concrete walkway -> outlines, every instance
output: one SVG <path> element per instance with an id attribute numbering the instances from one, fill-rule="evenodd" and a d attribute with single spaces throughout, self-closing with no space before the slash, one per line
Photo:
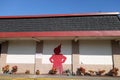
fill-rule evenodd
<path id="1" fill-rule="evenodd" d="M 116 77 L 106 76 L 73 76 L 59 75 L 33 75 L 19 74 L 13 74 L 15 75 L 11 74 L 13 75 L 9 74 L 0 74 L 0 77 L 13 78 L 30 78 L 39 79 L 37 78 L 41 79 L 40 78 L 44 79 L 45 77 L 45 80 L 120 80 L 120 77 Z"/>

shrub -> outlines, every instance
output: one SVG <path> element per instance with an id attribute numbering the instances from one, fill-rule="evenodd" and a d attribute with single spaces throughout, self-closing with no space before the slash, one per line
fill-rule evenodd
<path id="1" fill-rule="evenodd" d="M 78 74 L 76 75 L 85 75 L 86 73 L 86 72 L 85 68 L 81 67 L 79 68 L 78 68 L 76 73 Z"/>
<path id="2" fill-rule="evenodd" d="M 16 74 L 18 67 L 17 66 L 13 66 L 11 72 L 12 74 Z"/>
<path id="3" fill-rule="evenodd" d="M 30 74 L 30 70 L 26 70 L 25 73 L 26 74 Z"/>
<path id="4" fill-rule="evenodd" d="M 9 65 L 7 65 L 3 67 L 2 68 L 3 73 L 7 73 L 5 74 L 9 73 Z"/>
<path id="5" fill-rule="evenodd" d="M 105 73 L 105 70 L 98 70 L 100 71 L 96 72 L 96 74 L 101 76 L 102 75 Z"/>
<path id="6" fill-rule="evenodd" d="M 57 72 L 56 68 L 52 68 L 49 72 L 49 74 L 56 74 Z"/>
<path id="7" fill-rule="evenodd" d="M 88 74 L 91 76 L 96 75 L 95 72 L 96 71 L 91 70 L 90 69 Z"/>
<path id="8" fill-rule="evenodd" d="M 40 73 L 40 71 L 38 70 L 36 70 L 36 75 L 39 75 Z"/>
<path id="9" fill-rule="evenodd" d="M 116 68 L 111 69 L 108 73 L 107 75 L 112 76 L 117 76 L 118 74 L 119 69 L 115 67 Z"/>
<path id="10" fill-rule="evenodd" d="M 73 75 L 72 74 L 72 72 L 68 69 L 64 71 L 63 70 L 63 74 L 67 74 L 67 76 Z"/>

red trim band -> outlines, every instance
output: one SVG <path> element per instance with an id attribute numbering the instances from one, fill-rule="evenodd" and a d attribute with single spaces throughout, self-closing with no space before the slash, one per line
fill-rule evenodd
<path id="1" fill-rule="evenodd" d="M 26 37 L 70 37 L 74 36 L 85 37 L 120 37 L 120 31 L 54 31 L 50 32 L 0 32 L 0 38 L 11 38 Z"/>

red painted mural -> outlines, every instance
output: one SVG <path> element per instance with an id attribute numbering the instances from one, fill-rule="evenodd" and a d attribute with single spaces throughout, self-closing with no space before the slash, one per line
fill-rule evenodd
<path id="1" fill-rule="evenodd" d="M 63 64 L 66 60 L 66 58 L 61 52 L 61 44 L 59 45 L 55 48 L 54 49 L 54 54 L 49 58 L 51 59 L 49 59 L 52 64 L 53 62 L 53 68 L 58 70 L 60 75 L 61 73 L 62 75 L 63 69 L 62 62 Z"/>

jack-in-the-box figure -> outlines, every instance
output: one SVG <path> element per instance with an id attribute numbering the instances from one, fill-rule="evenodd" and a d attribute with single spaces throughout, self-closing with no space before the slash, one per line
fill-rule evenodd
<path id="1" fill-rule="evenodd" d="M 63 64 L 66 60 L 66 58 L 61 52 L 61 44 L 59 45 L 55 48 L 54 49 L 54 54 L 49 58 L 51 59 L 49 59 L 52 64 L 53 62 L 53 68 L 58 70 L 61 75 L 63 71 L 63 69 L 62 62 Z"/>

